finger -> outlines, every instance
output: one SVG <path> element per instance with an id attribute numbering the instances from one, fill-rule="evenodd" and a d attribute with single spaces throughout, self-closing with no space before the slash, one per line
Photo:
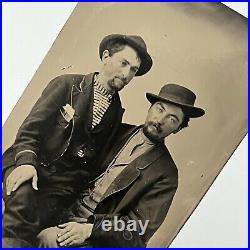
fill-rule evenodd
<path id="1" fill-rule="evenodd" d="M 13 188 L 20 177 L 18 175 L 17 177 L 13 176 L 10 178 L 9 177 L 8 185 L 6 187 L 7 195 L 10 195 L 13 190 Z"/>
<path id="2" fill-rule="evenodd" d="M 38 180 L 38 177 L 36 173 L 33 177 L 32 182 L 32 187 L 36 190 L 38 190 L 37 184 Z"/>
<path id="3" fill-rule="evenodd" d="M 74 243 L 75 238 L 76 237 L 72 236 L 59 243 L 60 246 L 66 246 L 74 244 L 73 241 Z"/>
<path id="4" fill-rule="evenodd" d="M 67 232 L 64 234 L 58 237 L 58 242 L 62 242 L 71 237 L 72 235 L 70 231 L 68 232 Z"/>
<path id="5" fill-rule="evenodd" d="M 10 175 L 9 175 L 6 180 L 6 188 L 9 183 L 10 179 Z"/>
<path id="6" fill-rule="evenodd" d="M 10 191 L 10 189 L 11 182 L 13 182 L 12 174 L 11 174 L 7 177 L 6 182 L 6 191 L 8 195 Z"/>
<path id="7" fill-rule="evenodd" d="M 82 235 L 77 234 L 71 237 L 75 238 L 73 239 L 75 240 L 71 241 L 72 242 L 67 245 L 69 246 L 73 246 L 78 247 L 83 245 L 86 240 L 86 238 L 81 236 Z"/>
<path id="8" fill-rule="evenodd" d="M 10 180 L 7 180 L 6 183 L 6 191 L 7 195 L 10 195 L 11 191 L 13 185 Z"/>
<path id="9" fill-rule="evenodd" d="M 19 178 L 14 185 L 11 191 L 14 191 L 12 192 L 16 191 L 19 187 L 24 181 L 24 179 L 23 178 Z"/>
<path id="10" fill-rule="evenodd" d="M 77 240 L 75 237 L 69 244 L 68 242 L 68 246 L 79 246 L 81 242 L 79 241 L 81 240 Z"/>
<path id="11" fill-rule="evenodd" d="M 66 226 L 68 227 L 63 228 L 59 234 L 56 236 L 60 237 L 68 233 L 72 230 L 72 227 L 70 226 Z"/>

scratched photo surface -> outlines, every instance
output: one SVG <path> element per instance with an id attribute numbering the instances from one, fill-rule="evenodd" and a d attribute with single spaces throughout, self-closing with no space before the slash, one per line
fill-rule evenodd
<path id="1" fill-rule="evenodd" d="M 123 106 L 126 110 L 122 122 L 139 125 L 143 123 L 150 105 L 145 96 L 146 92 L 157 93 L 165 83 L 177 83 L 192 89 L 197 95 L 196 106 L 206 109 L 206 115 L 200 119 L 190 122 L 189 127 L 176 135 L 167 138 L 166 144 L 179 170 L 179 186 L 168 214 L 164 222 L 148 243 L 148 247 L 167 247 L 172 241 L 200 201 L 247 132 L 247 19 L 220 3 L 79 3 L 73 12 L 14 109 L 3 127 L 3 152 L 13 143 L 19 127 L 50 80 L 59 75 L 67 73 L 90 73 L 101 67 L 98 55 L 98 46 L 104 36 L 114 33 L 141 35 L 147 43 L 148 50 L 154 61 L 151 71 L 142 77 L 136 77 L 120 94 Z"/>

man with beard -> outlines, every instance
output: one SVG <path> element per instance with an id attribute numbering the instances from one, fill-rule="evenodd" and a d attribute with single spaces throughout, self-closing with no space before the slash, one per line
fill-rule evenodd
<path id="1" fill-rule="evenodd" d="M 79 193 L 79 189 L 91 179 L 95 178 L 99 171 L 96 167 L 108 150 L 111 142 L 121 122 L 123 111 L 118 93 L 122 89 L 136 76 L 141 76 L 148 72 L 153 64 L 144 41 L 140 36 L 113 34 L 105 37 L 101 42 L 99 48 L 99 54 L 102 64 L 101 71 L 85 75 L 70 74 L 57 77 L 50 82 L 19 129 L 15 142 L 3 155 L 3 196 L 5 204 L 5 210 L 3 216 L 3 247 L 31 247 L 36 236 L 43 228 L 58 224 L 57 216 L 63 209 L 68 207 Z"/>
<path id="2" fill-rule="evenodd" d="M 138 126 L 123 124 L 119 130 L 116 142 L 102 165 L 103 173 L 86 187 L 80 196 L 67 213 L 62 216 L 62 220 L 60 225 L 43 230 L 38 236 L 38 246 L 47 248 L 68 247 L 145 247 L 148 241 L 165 219 L 178 185 L 178 172 L 175 164 L 167 148 L 164 143 L 164 139 L 171 134 L 175 134 L 188 125 L 190 118 L 201 117 L 206 112 L 202 109 L 194 106 L 196 96 L 191 90 L 176 84 L 168 84 L 163 87 L 158 96 L 147 92 L 146 97 L 152 104 L 148 112 L 144 125 Z"/>

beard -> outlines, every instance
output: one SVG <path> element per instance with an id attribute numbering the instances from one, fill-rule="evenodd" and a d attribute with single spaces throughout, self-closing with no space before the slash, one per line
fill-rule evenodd
<path id="1" fill-rule="evenodd" d="M 122 79 L 118 77 L 114 77 L 114 78 L 108 81 L 109 85 L 113 91 L 119 91 L 123 89 L 126 85 L 127 84 L 126 80 Z"/>
<path id="2" fill-rule="evenodd" d="M 157 123 L 152 122 L 148 122 L 148 123 L 143 125 L 143 132 L 144 134 L 148 139 L 154 143 L 164 142 L 164 138 L 161 137 L 162 130 L 159 124 Z"/>

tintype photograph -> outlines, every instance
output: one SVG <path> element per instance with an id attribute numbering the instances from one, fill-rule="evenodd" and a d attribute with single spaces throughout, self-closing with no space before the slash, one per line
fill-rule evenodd
<path id="1" fill-rule="evenodd" d="M 248 27 L 246 18 L 220 3 L 107 3 L 78 3 L 13 110 L 3 126 L 2 153 L 2 246 L 6 248 L 36 247 L 40 248 L 81 247 L 168 247 L 200 202 L 239 144 L 247 134 L 247 109 Z"/>

